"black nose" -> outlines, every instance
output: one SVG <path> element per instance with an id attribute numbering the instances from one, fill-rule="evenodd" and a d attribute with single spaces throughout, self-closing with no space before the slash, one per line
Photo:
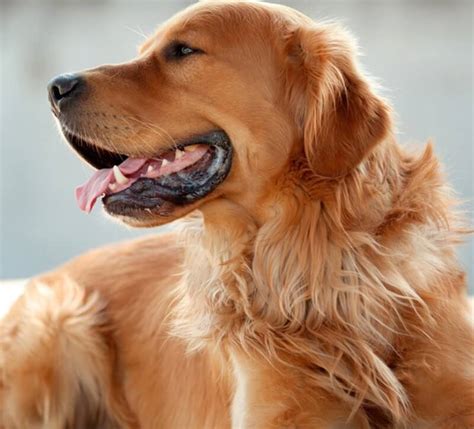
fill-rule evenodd
<path id="1" fill-rule="evenodd" d="M 60 110 L 61 105 L 64 104 L 65 99 L 70 100 L 79 93 L 79 89 L 81 86 L 82 80 L 78 75 L 70 74 L 64 74 L 54 78 L 48 85 L 49 100 L 53 108 Z"/>

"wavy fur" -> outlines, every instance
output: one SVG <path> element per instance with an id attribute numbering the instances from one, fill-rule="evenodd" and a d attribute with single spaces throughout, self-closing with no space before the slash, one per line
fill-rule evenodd
<path id="1" fill-rule="evenodd" d="M 36 281 L 2 324 L 6 339 L 0 343 L 0 400 L 6 428 L 21 428 L 33 421 L 39 427 L 67 427 L 87 420 L 89 427 L 111 426 L 152 428 L 337 428 L 465 428 L 474 426 L 474 342 L 466 295 L 466 282 L 454 252 L 466 231 L 430 143 L 420 154 L 401 147 L 395 142 L 391 109 L 357 65 L 355 46 L 349 33 L 333 23 L 316 23 L 289 8 L 253 2 L 209 1 L 191 7 L 165 25 L 159 36 L 145 43 L 138 59 L 123 65 L 102 67 L 82 75 L 95 95 L 84 102 L 83 110 L 104 111 L 103 122 L 120 119 L 120 108 L 151 118 L 169 134 L 189 135 L 212 124 L 221 124 L 231 137 L 235 154 L 230 174 L 214 192 L 194 205 L 169 206 L 166 216 L 121 217 L 127 223 L 143 226 L 157 225 L 200 209 L 184 221 L 183 232 L 114 246 L 87 254 Z M 179 62 L 161 62 L 159 43 L 188 36 L 193 33 L 193 42 L 211 55 Z M 130 136 L 123 130 L 112 139 L 95 135 L 97 146 L 128 154 Z M 161 135 L 137 127 L 144 149 L 159 153 L 166 147 Z M 41 392 L 31 397 L 27 382 L 38 379 Z M 85 400 L 90 405 L 83 416 L 77 415 L 77 404 Z M 158 93 L 168 103 L 155 103 Z M 101 100 L 116 100 L 103 107 Z"/>
<path id="2" fill-rule="evenodd" d="M 430 146 L 419 156 L 405 154 L 390 140 L 353 173 L 331 184 L 332 197 L 314 201 L 311 195 L 327 191 L 327 182 L 311 179 L 305 190 L 286 185 L 275 204 L 275 216 L 258 228 L 238 213 L 219 212 L 228 220 L 238 218 L 223 238 L 221 228 L 186 227 L 187 270 L 179 291 L 173 333 L 182 336 L 195 348 L 219 344 L 237 348 L 277 366 L 288 367 L 298 365 L 315 389 L 321 388 L 352 404 L 354 414 L 362 406 L 379 407 L 395 421 L 404 420 L 410 407 L 406 391 L 389 364 L 398 357 L 393 342 L 396 337 L 413 334 L 430 337 L 435 325 L 430 307 L 424 298 L 427 293 L 441 293 L 444 286 L 435 280 L 456 266 L 453 247 L 460 239 L 463 232 L 449 207 L 453 202 Z M 301 173 L 290 172 L 291 179 L 302 184 Z M 359 231 L 360 220 L 371 223 Z"/>

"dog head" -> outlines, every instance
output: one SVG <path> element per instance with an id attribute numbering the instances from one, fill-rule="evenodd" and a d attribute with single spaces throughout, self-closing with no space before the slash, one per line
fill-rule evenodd
<path id="1" fill-rule="evenodd" d="M 261 3 L 233 1 L 209 1 L 193 5 L 164 24 L 141 46 L 137 58 L 127 63 L 103 66 L 53 79 L 48 88 L 52 109 L 67 140 L 86 161 L 99 170 L 78 194 L 83 209 L 90 210 L 97 197 L 103 196 L 105 211 L 136 227 L 165 224 L 217 199 L 231 200 L 253 212 L 265 209 L 265 202 L 295 159 L 303 159 L 314 175 L 331 178 L 343 175 L 359 164 L 378 142 L 384 139 L 390 128 L 389 108 L 373 91 L 357 67 L 351 38 L 337 26 L 320 24 L 289 8 Z"/>

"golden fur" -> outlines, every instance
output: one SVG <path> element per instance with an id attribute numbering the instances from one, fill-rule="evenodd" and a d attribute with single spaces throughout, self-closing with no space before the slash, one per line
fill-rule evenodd
<path id="1" fill-rule="evenodd" d="M 166 223 L 199 208 L 184 220 L 182 231 L 96 250 L 32 281 L 0 326 L 0 425 L 6 429 L 83 427 L 166 428 L 463 428 L 474 427 L 474 344 L 463 273 L 456 260 L 455 248 L 464 232 L 431 145 L 418 155 L 401 148 L 394 139 L 390 110 L 358 68 L 351 36 L 335 24 L 318 24 L 289 8 L 254 2 L 199 2 L 168 22 L 142 46 L 139 57 L 128 64 L 101 67 L 84 73 L 95 94 L 83 107 L 83 113 L 103 112 L 101 124 L 120 128 L 107 136 L 103 127 L 89 133 L 82 116 L 71 126 L 107 149 L 144 157 L 170 145 L 166 135 L 175 139 L 217 124 L 231 136 L 236 156 L 229 177 L 209 196 L 164 218 L 121 219 L 131 225 L 146 226 Z M 210 55 L 181 66 L 163 64 L 157 56 L 166 39 L 190 39 Z M 129 129 L 134 129 L 136 145 L 130 146 Z M 150 92 L 164 103 L 153 103 Z"/>

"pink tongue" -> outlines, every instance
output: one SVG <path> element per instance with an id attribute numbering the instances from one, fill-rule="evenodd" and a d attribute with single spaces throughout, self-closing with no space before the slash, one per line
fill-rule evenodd
<path id="1" fill-rule="evenodd" d="M 98 170 L 85 184 L 76 189 L 76 198 L 82 211 L 90 212 L 96 201 L 101 195 L 119 192 L 129 187 L 141 177 L 155 178 L 177 172 L 197 162 L 208 150 L 208 146 L 203 144 L 194 145 L 194 150 L 188 150 L 181 152 L 179 157 L 177 157 L 178 151 L 173 161 L 163 159 L 129 158 L 122 162 L 118 167 L 122 174 L 127 176 L 128 181 L 123 184 L 117 183 L 115 177 L 113 170 L 110 168 Z"/>
<path id="2" fill-rule="evenodd" d="M 105 193 L 109 185 L 114 182 L 114 176 L 112 168 L 98 170 L 98 171 L 83 185 L 76 188 L 75 193 L 80 209 L 87 212 L 91 211 L 98 197 Z M 126 175 L 130 175 L 141 169 L 148 159 L 142 158 L 128 158 L 118 166 L 121 172 Z"/>

